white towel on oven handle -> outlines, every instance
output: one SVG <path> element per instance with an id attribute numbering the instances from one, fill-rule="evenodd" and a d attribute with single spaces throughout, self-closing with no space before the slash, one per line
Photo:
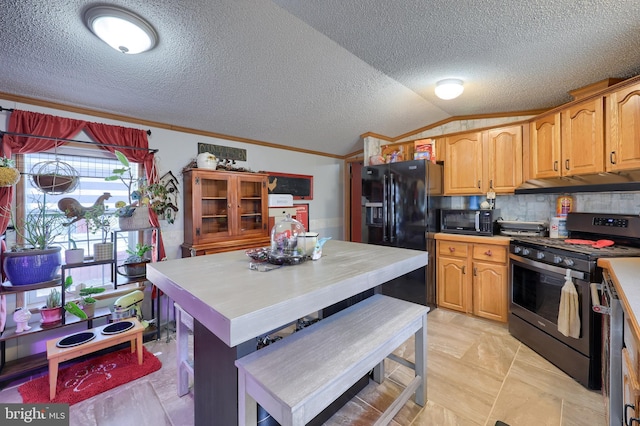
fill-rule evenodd
<path id="1" fill-rule="evenodd" d="M 567 337 L 578 338 L 580 337 L 581 324 L 580 319 L 579 297 L 575 286 L 571 277 L 571 269 L 566 269 L 565 283 L 563 287 L 562 286 L 558 318 L 558 331 Z"/>

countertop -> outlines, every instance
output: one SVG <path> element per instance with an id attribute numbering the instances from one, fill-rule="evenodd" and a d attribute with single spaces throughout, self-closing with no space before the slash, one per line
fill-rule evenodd
<path id="1" fill-rule="evenodd" d="M 640 327 L 637 320 L 640 313 L 640 257 L 632 258 L 602 258 L 598 260 L 597 265 L 608 270 L 612 278 L 614 286 L 618 294 L 623 309 L 634 334 L 636 339 L 640 342 Z"/>
<path id="2" fill-rule="evenodd" d="M 147 279 L 161 290 L 227 345 L 232 347 L 273 330 L 326 307 L 384 283 L 426 265 L 428 261 L 428 252 L 359 243 L 331 240 L 323 246 L 323 255 L 321 259 L 292 266 L 286 266 L 266 272 L 249 269 L 250 260 L 242 250 L 152 263 L 147 265 Z"/>
<path id="3" fill-rule="evenodd" d="M 433 237 L 437 240 L 441 240 L 461 242 L 476 243 L 492 244 L 508 246 L 511 240 L 511 237 L 498 235 L 490 236 L 480 236 L 459 234 L 445 233 L 436 233 Z"/>

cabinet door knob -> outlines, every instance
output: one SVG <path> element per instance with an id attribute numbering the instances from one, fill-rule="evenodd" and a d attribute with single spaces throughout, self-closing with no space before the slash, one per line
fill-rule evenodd
<path id="1" fill-rule="evenodd" d="M 455 252 L 455 247 L 449 247 L 449 250 L 451 253 Z"/>
<path id="2" fill-rule="evenodd" d="M 565 162 L 565 168 L 566 170 L 570 170 L 569 165 L 569 159 L 566 159 Z"/>
<path id="3" fill-rule="evenodd" d="M 615 159 L 616 153 L 615 151 L 611 151 L 610 156 L 610 163 L 612 164 L 616 164 L 616 160 Z"/>
<path id="4" fill-rule="evenodd" d="M 487 250 L 485 253 L 486 256 L 492 256 L 492 252 L 491 250 Z"/>
<path id="5" fill-rule="evenodd" d="M 477 187 L 480 188 L 481 188 L 481 180 L 478 180 Z"/>
<path id="6" fill-rule="evenodd" d="M 462 266 L 462 274 L 466 274 L 466 266 Z"/>
<path id="7" fill-rule="evenodd" d="M 558 171 L 558 161 L 556 161 L 558 160 L 554 161 L 553 168 L 554 171 Z"/>
<path id="8" fill-rule="evenodd" d="M 477 276 L 477 267 L 474 267 L 473 270 L 473 276 Z"/>

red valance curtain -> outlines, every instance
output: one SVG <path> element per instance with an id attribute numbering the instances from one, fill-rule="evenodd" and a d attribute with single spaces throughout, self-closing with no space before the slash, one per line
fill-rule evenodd
<path id="1" fill-rule="evenodd" d="M 117 147 L 109 146 L 103 146 L 100 148 L 114 153 L 116 149 L 125 155 L 129 161 L 143 164 L 145 169 L 147 180 L 149 184 L 157 183 L 158 178 L 155 166 L 155 157 L 153 153 L 148 151 L 148 140 L 146 132 L 141 130 L 89 122 L 86 126 L 87 133 L 96 141 L 105 144 L 118 145 Z M 157 261 L 162 259 L 166 256 L 163 241 L 161 235 L 156 235 L 154 238 L 159 247 L 159 259 L 153 259 Z M 159 220 L 156 213 L 151 209 L 149 209 L 150 223 L 155 227 L 159 227 Z M 145 149 L 129 149 L 132 147 Z"/>

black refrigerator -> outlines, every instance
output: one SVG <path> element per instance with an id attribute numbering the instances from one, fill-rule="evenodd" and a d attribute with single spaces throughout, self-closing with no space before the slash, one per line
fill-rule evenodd
<path id="1" fill-rule="evenodd" d="M 434 234 L 439 231 L 439 210 L 448 207 L 449 199 L 443 196 L 443 166 L 423 160 L 409 161 L 363 167 L 362 178 L 362 225 L 362 241 L 366 243 L 428 251 L 429 259 L 427 267 L 422 268 L 382 285 L 382 293 L 395 297 L 428 306 L 436 307 L 436 253 Z"/>

